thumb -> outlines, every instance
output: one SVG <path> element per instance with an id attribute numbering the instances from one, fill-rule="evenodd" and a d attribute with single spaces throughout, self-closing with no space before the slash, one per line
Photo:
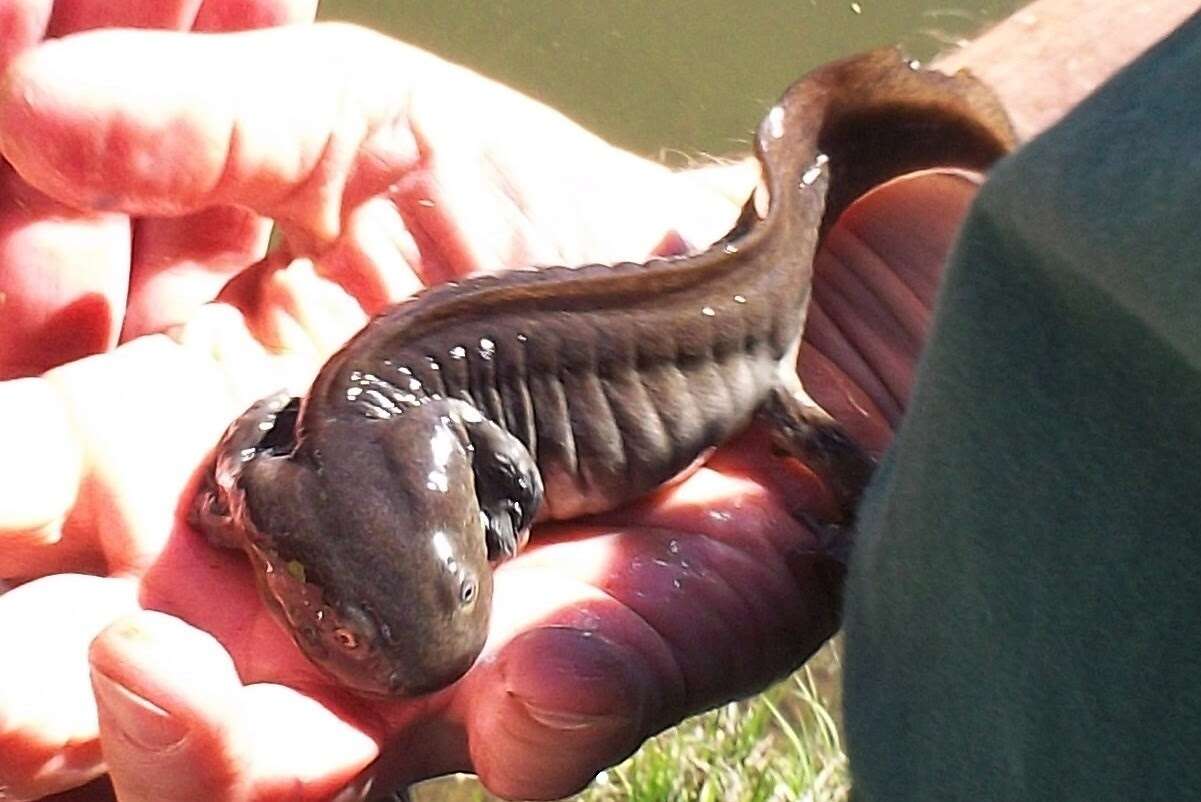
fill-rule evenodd
<path id="1" fill-rule="evenodd" d="M 231 797 L 241 773 L 237 748 L 226 748 L 227 731 L 221 724 L 237 713 L 236 696 L 241 687 L 228 656 L 185 632 L 181 633 L 176 622 L 160 614 L 146 613 L 117 622 L 98 638 L 91 651 L 93 689 L 96 697 L 103 749 L 121 800 L 223 799 Z"/>
<path id="2" fill-rule="evenodd" d="M 94 642 L 91 652 L 92 681 L 97 703 L 102 747 L 117 794 L 123 802 L 182 802 L 201 799 L 212 800 L 327 798 L 352 781 L 378 754 L 373 740 L 313 700 L 283 686 L 264 684 L 242 686 L 228 653 L 211 636 L 168 615 L 144 611 L 114 624 Z"/>
<path id="3" fill-rule="evenodd" d="M 583 789 L 601 769 L 623 761 L 652 732 L 662 727 L 660 696 L 663 692 L 646 657 L 627 643 L 556 622 L 521 633 L 467 679 L 463 695 L 472 700 L 465 713 L 473 769 L 489 790 L 506 798 L 555 799 Z"/>
<path id="4" fill-rule="evenodd" d="M 216 205 L 241 205 L 292 224 L 325 241 L 339 233 L 345 193 L 361 199 L 380 191 L 420 160 L 419 148 L 406 121 L 410 85 L 415 74 L 427 82 L 450 69 L 434 57 L 368 30 L 347 25 L 329 24 L 205 35 L 160 31 L 100 30 L 49 42 L 18 58 L 0 94 L 0 148 L 25 180 L 64 202 L 82 208 L 119 210 L 133 215 L 174 216 Z"/>

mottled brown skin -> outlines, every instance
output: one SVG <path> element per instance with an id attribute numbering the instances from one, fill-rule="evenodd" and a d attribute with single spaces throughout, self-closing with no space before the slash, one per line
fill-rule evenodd
<path id="1" fill-rule="evenodd" d="M 483 647 L 490 605 L 492 563 L 517 553 L 536 517 L 563 519 L 613 508 L 661 486 L 759 416 L 772 427 L 777 447 L 815 467 L 840 503 L 841 520 L 829 522 L 831 556 L 845 549 L 837 525 L 849 522 L 874 464 L 805 393 L 794 370 L 810 294 L 813 258 L 822 236 L 851 201 L 883 182 L 918 169 L 944 166 L 983 171 L 1015 145 L 1011 127 L 992 95 L 972 77 L 917 70 L 892 51 L 878 51 L 821 67 L 792 86 L 760 126 L 756 142 L 766 193 L 749 199 L 734 230 L 702 254 L 647 262 L 517 271 L 432 288 L 378 316 L 326 363 L 303 401 L 273 395 L 237 420 L 218 447 L 214 475 L 197 500 L 196 521 L 216 541 L 247 550 L 257 567 L 264 595 L 308 657 L 350 688 L 370 694 L 407 695 L 440 688 L 462 675 Z"/>

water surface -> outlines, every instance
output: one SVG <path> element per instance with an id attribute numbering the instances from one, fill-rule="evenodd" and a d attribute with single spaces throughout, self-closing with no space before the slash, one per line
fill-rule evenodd
<path id="1" fill-rule="evenodd" d="M 549 103 L 611 141 L 638 152 L 680 164 L 682 155 L 744 153 L 752 130 L 765 111 L 789 83 L 811 67 L 837 57 L 884 44 L 900 44 L 912 55 L 923 60 L 1025 5 L 1021 0 L 764 0 L 742 5 L 722 0 L 659 0 L 650 3 L 627 0 L 494 0 L 487 2 L 408 0 L 324 0 L 321 17 L 360 22 L 464 64 Z"/>

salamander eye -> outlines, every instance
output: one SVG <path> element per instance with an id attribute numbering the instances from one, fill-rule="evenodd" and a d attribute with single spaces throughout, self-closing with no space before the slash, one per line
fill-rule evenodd
<path id="1" fill-rule="evenodd" d="M 460 586 L 459 597 L 461 607 L 467 608 L 473 605 L 478 595 L 478 588 L 475 580 L 469 577 L 463 580 Z"/>

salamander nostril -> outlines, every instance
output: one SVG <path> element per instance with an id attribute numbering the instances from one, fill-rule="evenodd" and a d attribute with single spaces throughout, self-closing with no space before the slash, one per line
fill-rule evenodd
<path id="1" fill-rule="evenodd" d="M 351 630 L 344 628 L 338 628 L 334 630 L 334 636 L 342 647 L 349 650 L 357 649 L 361 642 L 358 636 Z"/>

